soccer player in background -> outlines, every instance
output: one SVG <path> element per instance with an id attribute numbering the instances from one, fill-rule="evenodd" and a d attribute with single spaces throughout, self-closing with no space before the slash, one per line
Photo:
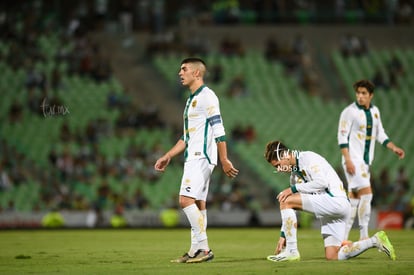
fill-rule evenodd
<path id="1" fill-rule="evenodd" d="M 356 102 L 349 105 L 341 112 L 339 121 L 337 138 L 342 155 L 342 163 L 348 186 L 348 194 L 351 204 L 351 214 L 347 222 L 346 229 L 346 238 L 347 240 L 357 212 L 360 232 L 360 240 L 368 238 L 368 229 L 371 212 L 371 203 L 373 196 L 370 180 L 370 166 L 374 158 L 375 141 L 377 141 L 397 155 L 400 159 L 404 158 L 405 152 L 400 148 L 390 141 L 384 130 L 381 119 L 379 109 L 371 103 L 374 93 L 374 84 L 367 80 L 360 80 L 352 84 L 356 94 Z"/>
<path id="2" fill-rule="evenodd" d="M 185 161 L 179 196 L 179 202 L 191 226 L 191 246 L 187 253 L 171 262 L 182 263 L 196 263 L 208 261 L 214 258 L 213 253 L 209 247 L 206 230 L 207 226 L 207 217 L 206 200 L 211 176 L 214 168 L 217 164 L 217 151 L 224 172 L 229 178 L 237 177 L 238 171 L 227 157 L 227 148 L 225 132 L 219 106 L 219 100 L 215 93 L 204 84 L 203 78 L 206 72 L 206 66 L 203 60 L 195 57 L 182 60 L 179 75 L 182 85 L 188 87 L 191 93 L 186 103 L 184 111 L 184 128 L 183 135 L 172 148 L 156 161 L 154 168 L 158 171 L 164 171 L 173 157 L 184 152 Z"/>
<path id="3" fill-rule="evenodd" d="M 394 261 L 396 257 L 393 247 L 384 231 L 377 232 L 373 237 L 352 243 L 345 241 L 346 222 L 350 214 L 350 205 L 342 182 L 333 167 L 319 154 L 309 151 L 292 151 L 279 141 L 272 141 L 266 144 L 264 158 L 279 172 L 291 173 L 290 180 L 290 186 L 277 195 L 280 206 L 282 220 L 281 235 L 276 247 L 275 254 L 267 257 L 268 260 L 276 262 L 289 261 L 300 261 L 300 255 L 297 244 L 297 219 L 295 210 L 305 211 L 314 214 L 321 222 L 321 234 L 324 241 L 326 260 L 346 260 L 356 256 L 371 248 L 377 248 L 387 254 Z"/>

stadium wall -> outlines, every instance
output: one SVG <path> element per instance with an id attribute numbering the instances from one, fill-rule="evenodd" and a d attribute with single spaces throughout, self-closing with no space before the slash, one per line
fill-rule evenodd
<path id="1" fill-rule="evenodd" d="M 93 211 L 69 211 L 49 212 L 43 211 L 26 213 L 24 212 L 6 212 L 0 213 L 0 229 L 17 229 L 60 228 L 110 228 L 117 227 L 140 228 L 184 227 L 188 228 L 189 224 L 182 211 L 169 209 L 160 211 L 148 210 L 128 210 L 123 213 L 122 218 L 126 222 L 123 224 L 114 224 L 112 219 L 116 217 L 112 211 L 106 211 L 101 214 L 101 221 L 97 222 L 97 214 Z M 280 227 L 282 221 L 279 210 L 271 210 L 261 211 L 256 214 L 249 211 L 231 211 L 225 212 L 218 210 L 208 210 L 209 227 L 244 227 L 248 226 L 267 227 Z M 312 217 L 307 224 L 299 215 L 299 226 L 319 228 L 319 222 Z M 377 221 L 378 211 L 373 210 L 370 226 L 371 229 L 377 228 Z M 52 220 L 47 224 L 46 218 L 52 216 Z"/>

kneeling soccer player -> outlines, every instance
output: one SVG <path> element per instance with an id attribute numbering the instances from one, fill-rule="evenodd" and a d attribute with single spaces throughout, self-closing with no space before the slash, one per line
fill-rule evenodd
<path id="1" fill-rule="evenodd" d="M 345 240 L 346 222 L 350 214 L 351 207 L 341 180 L 331 165 L 319 154 L 309 151 L 300 152 L 292 151 L 279 141 L 272 141 L 266 144 L 265 159 L 278 171 L 291 173 L 290 181 L 292 185 L 278 194 L 277 198 L 279 202 L 282 220 L 281 234 L 274 255 L 269 255 L 267 259 L 274 262 L 285 261 L 300 261 L 300 255 L 297 245 L 297 219 L 295 209 L 312 213 L 321 221 L 321 232 L 324 242 L 326 260 L 345 260 L 356 256 L 371 248 L 377 248 L 388 255 L 394 261 L 396 257 L 394 249 L 385 232 L 381 231 L 369 238 L 352 243 Z"/>

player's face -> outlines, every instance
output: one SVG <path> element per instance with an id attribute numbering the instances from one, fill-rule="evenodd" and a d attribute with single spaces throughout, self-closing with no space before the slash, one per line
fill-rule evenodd
<path id="1" fill-rule="evenodd" d="M 364 108 L 369 108 L 371 101 L 373 97 L 373 92 L 371 95 L 365 87 L 359 87 L 356 92 L 356 99 L 359 105 L 364 106 L 366 107 Z"/>
<path id="2" fill-rule="evenodd" d="M 195 79 L 195 73 L 191 64 L 185 63 L 183 65 L 182 63 L 180 70 L 178 74 L 180 78 L 181 84 L 184 86 L 191 86 L 191 85 Z"/>

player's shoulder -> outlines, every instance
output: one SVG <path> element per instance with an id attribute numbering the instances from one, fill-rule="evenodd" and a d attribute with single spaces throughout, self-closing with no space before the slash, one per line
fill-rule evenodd
<path id="1" fill-rule="evenodd" d="M 215 92 L 209 87 L 208 86 L 204 86 L 202 90 L 202 93 L 200 94 L 203 94 L 207 96 L 216 96 Z"/>
<path id="2" fill-rule="evenodd" d="M 377 106 L 373 104 L 372 103 L 371 108 L 372 110 L 378 112 L 380 111 L 378 107 L 379 106 Z"/>
<path id="3" fill-rule="evenodd" d="M 299 161 L 302 161 L 302 163 L 307 164 L 311 164 L 317 162 L 326 161 L 326 160 L 323 156 L 318 153 L 311 151 L 301 151 L 299 157 Z"/>
<path id="4" fill-rule="evenodd" d="M 342 110 L 341 115 L 347 117 L 355 115 L 360 109 L 355 102 L 353 102 L 349 104 Z"/>
<path id="5" fill-rule="evenodd" d="M 219 100 L 218 99 L 217 95 L 215 93 L 212 89 L 207 86 L 204 86 L 198 96 L 204 100 L 208 102 L 212 100 L 215 101 Z"/>
<path id="6" fill-rule="evenodd" d="M 358 106 L 356 102 L 353 102 L 349 104 L 345 109 L 354 110 L 359 110 L 360 108 Z"/>
<path id="7" fill-rule="evenodd" d="M 311 160 L 315 158 L 317 154 L 315 152 L 311 151 L 299 151 L 296 155 L 296 157 L 299 161 L 300 164 L 306 164 L 313 161 Z"/>
<path id="8" fill-rule="evenodd" d="M 306 158 L 320 157 L 321 156 L 317 153 L 313 151 L 300 151 L 299 156 L 305 159 Z"/>
<path id="9" fill-rule="evenodd" d="M 353 102 L 347 105 L 342 109 L 342 113 L 344 113 L 354 110 L 354 109 L 358 109 L 356 104 L 354 103 L 356 102 Z"/>

